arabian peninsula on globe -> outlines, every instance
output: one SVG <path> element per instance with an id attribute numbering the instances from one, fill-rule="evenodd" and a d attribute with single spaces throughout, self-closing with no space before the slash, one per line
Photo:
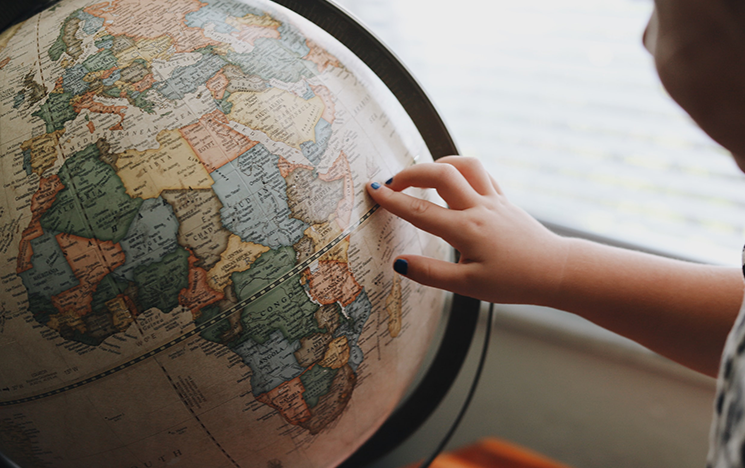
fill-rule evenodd
<path id="1" fill-rule="evenodd" d="M 421 365 L 442 314 L 444 295 L 394 275 L 391 261 L 402 252 L 449 258 L 450 248 L 374 206 L 363 190 L 367 180 L 385 180 L 408 165 L 432 159 L 420 135 L 394 96 L 364 64 L 335 39 L 300 16 L 267 1 L 207 0 L 65 0 L 0 34 L 0 441 L 0 451 L 22 467 L 128 468 L 193 467 L 325 468 L 340 464 L 380 426 L 403 397 Z"/>

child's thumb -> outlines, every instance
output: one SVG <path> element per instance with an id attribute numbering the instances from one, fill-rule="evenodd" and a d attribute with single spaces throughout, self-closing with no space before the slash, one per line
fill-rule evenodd
<path id="1" fill-rule="evenodd" d="M 463 285 L 463 276 L 462 265 L 445 261 L 422 256 L 410 255 L 406 255 L 397 258 L 393 263 L 393 267 L 396 272 L 421 284 L 458 293 L 462 293 Z"/>

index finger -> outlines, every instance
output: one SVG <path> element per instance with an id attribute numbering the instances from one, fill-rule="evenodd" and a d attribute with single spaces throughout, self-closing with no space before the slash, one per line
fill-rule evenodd
<path id="1" fill-rule="evenodd" d="M 418 228 L 444 239 L 452 245 L 459 237 L 460 224 L 458 220 L 460 212 L 448 209 L 426 200 L 393 190 L 376 182 L 367 185 L 367 190 L 374 201 L 393 214 L 409 222 Z"/>
<path id="2" fill-rule="evenodd" d="M 457 168 L 450 164 L 426 163 L 409 167 L 401 171 L 386 183 L 387 187 L 398 192 L 410 187 L 427 188 L 434 188 L 450 208 L 458 210 L 469 208 L 477 204 L 480 196 Z"/>

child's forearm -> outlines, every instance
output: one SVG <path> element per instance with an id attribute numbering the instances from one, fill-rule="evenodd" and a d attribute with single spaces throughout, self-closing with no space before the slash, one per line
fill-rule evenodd
<path id="1" fill-rule="evenodd" d="M 559 286 L 537 302 L 577 314 L 603 327 L 634 340 L 667 357 L 708 375 L 715 376 L 726 337 L 734 322 L 743 299 L 743 277 L 740 269 L 694 264 L 616 248 L 578 239 L 565 239 L 567 255 Z"/>

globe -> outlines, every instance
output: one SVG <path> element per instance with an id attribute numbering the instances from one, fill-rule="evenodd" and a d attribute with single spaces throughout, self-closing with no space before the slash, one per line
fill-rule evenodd
<path id="1" fill-rule="evenodd" d="M 442 315 L 444 295 L 395 275 L 390 266 L 396 255 L 406 252 L 448 259 L 450 247 L 377 208 L 365 194 L 364 184 L 371 179 L 385 180 L 411 164 L 432 160 L 428 146 L 397 98 L 355 54 L 318 26 L 283 6 L 263 0 L 175 0 L 151 2 L 136 0 L 65 0 L 0 33 L 0 288 L 0 451 L 23 467 L 335 467 L 360 447 L 386 420 L 414 381 Z"/>

